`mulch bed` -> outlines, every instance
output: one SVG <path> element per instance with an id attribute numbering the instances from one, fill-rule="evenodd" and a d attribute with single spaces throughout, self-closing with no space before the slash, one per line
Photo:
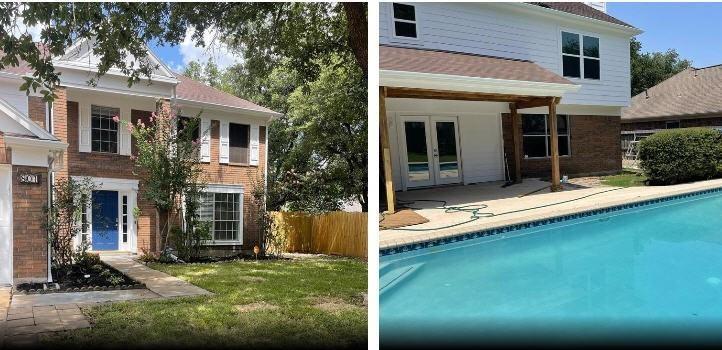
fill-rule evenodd
<path id="1" fill-rule="evenodd" d="M 15 287 L 15 291 L 20 293 L 27 294 L 61 293 L 66 292 L 97 291 L 114 290 L 137 289 L 145 288 L 145 285 L 136 281 L 125 275 L 116 269 L 104 263 L 101 262 L 88 268 L 80 269 L 76 267 L 72 267 L 66 271 L 60 271 L 53 269 L 53 283 L 23 283 L 19 284 Z"/>

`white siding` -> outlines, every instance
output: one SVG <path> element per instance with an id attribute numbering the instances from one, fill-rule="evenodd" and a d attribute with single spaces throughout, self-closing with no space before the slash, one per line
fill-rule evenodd
<path id="1" fill-rule="evenodd" d="M 18 89 L 23 82 L 21 80 L 13 79 L 0 78 L 0 97 L 14 107 L 24 115 L 27 116 L 28 114 L 28 97 L 25 92 Z"/>
<path id="2" fill-rule="evenodd" d="M 530 60 L 549 70 L 561 75 L 561 52 L 560 43 L 562 30 L 595 36 L 600 39 L 601 73 L 601 80 L 597 81 L 578 79 L 569 79 L 575 83 L 583 86 L 578 92 L 566 94 L 562 99 L 561 104 L 624 106 L 629 105 L 630 95 L 629 37 L 624 34 L 610 31 L 591 24 L 584 27 L 560 17 L 533 15 L 515 11 L 512 5 L 507 5 L 484 3 L 413 3 L 416 9 L 418 40 L 398 38 L 394 38 L 391 30 L 392 20 L 392 3 L 380 3 L 380 43 L 384 44 L 445 50 L 519 59 Z"/>

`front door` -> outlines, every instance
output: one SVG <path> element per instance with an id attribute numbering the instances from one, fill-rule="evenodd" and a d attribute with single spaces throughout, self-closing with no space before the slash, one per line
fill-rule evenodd
<path id="1" fill-rule="evenodd" d="M 12 273 L 13 262 L 12 245 L 13 236 L 12 227 L 12 211 L 13 207 L 12 196 L 12 173 L 10 165 L 4 165 L 0 164 L 0 285 L 12 284 L 13 280 Z"/>
<path id="2" fill-rule="evenodd" d="M 403 170 L 406 187 L 411 188 L 456 183 L 461 182 L 461 169 L 460 165 L 457 117 L 402 116 L 401 138 L 404 142 L 402 156 L 405 166 Z"/>
<path id="3" fill-rule="evenodd" d="M 118 250 L 118 192 L 114 191 L 93 191 L 92 200 L 92 238 L 91 243 L 93 251 L 108 250 Z"/>

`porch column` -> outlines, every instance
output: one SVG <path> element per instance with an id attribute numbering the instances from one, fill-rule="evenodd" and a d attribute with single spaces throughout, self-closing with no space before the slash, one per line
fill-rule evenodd
<path id="1" fill-rule="evenodd" d="M 386 87 L 380 87 L 379 103 L 380 129 L 380 136 L 382 149 L 382 153 L 384 173 L 385 184 L 387 204 L 387 210 L 390 214 L 395 212 L 395 193 L 393 187 L 392 168 L 388 130 L 388 126 L 385 103 L 386 91 Z"/>
<path id="2" fill-rule="evenodd" d="M 512 135 L 514 158 L 514 168 L 515 172 L 514 181 L 516 183 L 522 183 L 521 166 L 521 161 L 522 157 L 521 152 L 520 117 L 517 111 L 516 103 L 510 103 L 510 110 L 512 125 Z"/>
<path id="3" fill-rule="evenodd" d="M 559 101 L 555 98 L 552 98 L 549 105 L 549 115 L 548 122 L 550 131 L 551 147 L 551 181 L 552 183 L 551 188 L 552 192 L 562 191 L 562 188 L 560 182 L 559 152 L 558 149 L 558 137 L 557 124 L 556 105 Z"/>

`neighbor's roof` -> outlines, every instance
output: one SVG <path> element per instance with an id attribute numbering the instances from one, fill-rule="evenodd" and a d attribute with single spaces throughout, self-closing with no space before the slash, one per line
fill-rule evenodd
<path id="1" fill-rule="evenodd" d="M 645 92 L 640 93 L 632 98 L 630 107 L 622 109 L 622 120 L 648 120 L 676 116 L 686 116 L 722 113 L 722 65 L 717 65 L 704 68 L 689 68 L 650 88 Z"/>
<path id="2" fill-rule="evenodd" d="M 580 2 L 530 2 L 530 4 L 572 14 L 616 24 L 633 28 L 635 27 L 592 7 Z"/>
<path id="3" fill-rule="evenodd" d="M 542 67 L 531 61 L 470 54 L 439 50 L 408 48 L 380 45 L 380 70 L 464 76 L 479 78 L 484 78 L 562 84 L 574 85 L 570 81 Z"/>

